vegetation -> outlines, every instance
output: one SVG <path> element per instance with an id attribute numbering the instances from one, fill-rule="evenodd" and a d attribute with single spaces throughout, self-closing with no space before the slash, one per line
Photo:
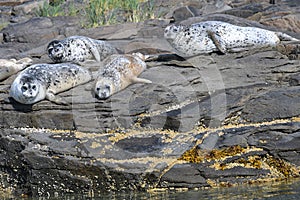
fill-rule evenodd
<path id="1" fill-rule="evenodd" d="M 63 0 L 54 0 L 49 5 L 46 1 L 43 5 L 37 12 L 37 16 L 49 17 L 62 16 L 69 16 L 82 15 L 88 23 L 87 27 L 96 27 L 101 25 L 105 25 L 126 22 L 138 22 L 146 20 L 154 17 L 153 10 L 153 0 L 145 1 L 147 0 L 92 0 L 86 1 L 83 9 L 77 8 L 80 6 L 74 6 L 74 2 L 68 4 Z"/>
<path id="2" fill-rule="evenodd" d="M 49 4 L 45 1 L 43 4 L 43 6 L 38 9 L 36 13 L 37 16 L 47 17 L 51 17 L 62 16 L 64 14 L 63 9 L 61 5 L 63 2 L 63 0 L 58 0 L 60 1 L 54 1 L 53 3 Z"/>

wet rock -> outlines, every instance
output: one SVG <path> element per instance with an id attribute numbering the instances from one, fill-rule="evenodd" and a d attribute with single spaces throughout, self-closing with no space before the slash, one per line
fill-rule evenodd
<path id="1" fill-rule="evenodd" d="M 165 174 L 164 174 L 160 181 L 161 187 L 179 187 L 192 188 L 208 186 L 208 185 L 205 179 L 201 174 L 193 165 L 189 164 L 178 164 L 174 166 Z"/>

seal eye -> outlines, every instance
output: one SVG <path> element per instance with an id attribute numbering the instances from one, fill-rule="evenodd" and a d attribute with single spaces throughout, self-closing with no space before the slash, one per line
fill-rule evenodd
<path id="1" fill-rule="evenodd" d="M 32 88 L 34 90 L 36 90 L 36 85 L 33 85 Z"/>
<path id="2" fill-rule="evenodd" d="M 174 32 L 178 32 L 180 30 L 178 28 L 174 26 L 173 29 Z"/>
<path id="3" fill-rule="evenodd" d="M 22 86 L 21 89 L 23 92 L 28 90 L 28 87 L 26 86 Z"/>
<path id="4" fill-rule="evenodd" d="M 99 93 L 100 89 L 98 86 L 96 89 Z"/>
<path id="5" fill-rule="evenodd" d="M 110 91 L 110 86 L 109 85 L 105 85 L 105 89 L 106 89 Z"/>
<path id="6" fill-rule="evenodd" d="M 52 52 L 54 48 L 52 46 L 48 48 L 48 52 L 51 53 Z"/>

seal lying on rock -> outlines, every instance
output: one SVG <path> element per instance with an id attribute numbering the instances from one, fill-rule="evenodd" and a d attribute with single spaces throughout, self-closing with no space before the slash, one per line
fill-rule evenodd
<path id="1" fill-rule="evenodd" d="M 17 101 L 24 104 L 32 104 L 42 100 L 47 99 L 55 103 L 60 104 L 69 104 L 61 98 L 54 95 L 72 88 L 76 86 L 90 81 L 92 77 L 90 73 L 87 69 L 82 68 L 77 65 L 68 63 L 64 63 L 62 64 L 39 64 L 33 65 L 27 68 L 18 75 L 12 84 L 10 91 L 10 95 Z"/>
<path id="2" fill-rule="evenodd" d="M 118 92 L 122 90 L 128 86 L 134 83 L 152 83 L 150 80 L 139 78 L 138 77 L 147 67 L 144 61 L 146 59 L 145 56 L 140 53 L 133 53 L 132 55 L 126 54 L 128 55 L 113 55 L 107 58 L 104 62 L 104 67 L 99 70 L 97 80 L 96 78 L 95 84 L 94 91 L 96 95 L 99 99 L 105 99 Z"/>
<path id="3" fill-rule="evenodd" d="M 32 63 L 32 59 L 31 59 L 27 57 L 19 60 L 11 59 L 10 60 L 4 59 L 0 59 L 0 81 L 1 81 L 18 72 L 22 70 Z"/>
<path id="4" fill-rule="evenodd" d="M 115 48 L 105 41 L 92 39 L 87 37 L 81 36 L 73 36 L 60 40 L 55 40 L 49 43 L 47 49 L 48 55 L 55 63 L 66 62 L 72 62 L 76 63 L 83 62 L 86 60 L 91 59 L 98 61 L 104 60 L 107 56 L 118 53 L 116 48 Z"/>
<path id="5" fill-rule="evenodd" d="M 279 32 L 275 32 L 259 28 L 253 27 L 242 27 L 223 22 L 217 21 L 205 21 L 188 26 L 180 25 L 171 25 L 165 28 L 164 36 L 170 43 L 175 49 L 187 56 L 191 56 L 219 51 L 223 53 L 232 52 L 237 52 L 257 48 L 267 47 L 271 46 L 271 47 L 275 46 L 282 40 L 295 41 L 299 40 L 286 34 Z"/>

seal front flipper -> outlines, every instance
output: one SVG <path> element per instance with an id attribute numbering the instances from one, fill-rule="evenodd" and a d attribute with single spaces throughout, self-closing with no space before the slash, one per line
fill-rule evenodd
<path id="1" fill-rule="evenodd" d="M 140 78 L 136 77 L 135 77 L 133 78 L 132 79 L 133 83 L 148 83 L 149 84 L 153 82 L 147 79 Z"/>
<path id="2" fill-rule="evenodd" d="M 55 96 L 55 94 L 51 92 L 47 92 L 46 95 L 46 99 L 56 104 L 61 105 L 70 105 L 70 103 L 69 103 L 59 96 Z"/>
<path id="3" fill-rule="evenodd" d="M 96 44 L 89 38 L 84 38 L 83 40 L 84 42 L 87 46 L 93 55 L 96 61 L 100 62 L 101 60 L 101 58 L 99 52 L 97 48 L 97 44 Z"/>
<path id="4" fill-rule="evenodd" d="M 226 42 L 222 41 L 221 37 L 217 36 L 216 33 L 215 33 L 212 31 L 208 30 L 207 33 L 208 35 L 211 39 L 219 51 L 223 53 L 224 55 L 227 51 L 226 46 L 225 47 L 225 43 Z"/>

